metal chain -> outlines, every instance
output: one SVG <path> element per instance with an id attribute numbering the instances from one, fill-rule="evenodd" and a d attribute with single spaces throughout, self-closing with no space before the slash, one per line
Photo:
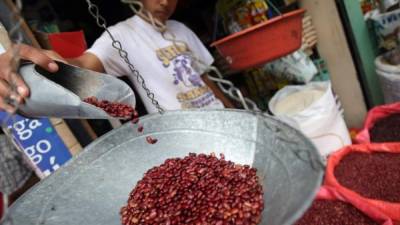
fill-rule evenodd
<path id="1" fill-rule="evenodd" d="M 214 72 L 217 77 L 216 77 L 208 73 L 208 78 L 217 84 L 221 91 L 227 95 L 232 99 L 238 102 L 242 105 L 244 109 L 249 110 L 256 111 L 260 111 L 255 103 L 251 99 L 244 97 L 239 89 L 235 87 L 231 81 L 225 79 L 218 69 L 215 67 L 207 65 L 207 64 L 194 55 L 194 52 L 190 50 L 189 46 L 184 42 L 176 39 L 175 35 L 167 29 L 165 25 L 152 16 L 152 14 L 143 8 L 143 4 L 137 0 L 120 0 L 124 3 L 129 5 L 129 6 L 135 14 L 140 16 L 152 24 L 153 28 L 161 33 L 164 39 L 168 41 L 171 41 L 174 46 L 178 46 L 178 42 L 184 45 L 189 49 L 188 54 L 201 66 L 203 70 L 197 70 L 199 71 Z"/>
<path id="2" fill-rule="evenodd" d="M 143 77 L 130 61 L 128 56 L 128 52 L 124 50 L 120 41 L 115 39 L 115 38 L 107 27 L 106 21 L 105 21 L 104 17 L 101 16 L 99 12 L 99 8 L 93 3 L 89 0 L 86 0 L 86 1 L 88 5 L 88 10 L 89 12 L 96 20 L 97 25 L 105 30 L 111 39 L 112 41 L 112 47 L 116 49 L 118 51 L 119 55 L 128 66 L 130 70 L 136 78 L 137 80 L 141 85 L 141 86 L 145 91 L 147 96 L 151 101 L 152 103 L 157 109 L 160 114 L 163 114 L 165 111 L 160 105 L 158 101 L 156 100 L 155 95 L 149 88 L 147 88 L 145 80 Z"/>
<path id="3" fill-rule="evenodd" d="M 260 111 L 256 104 L 250 99 L 246 97 L 243 96 L 241 92 L 231 81 L 224 79 L 223 80 L 223 76 L 217 68 L 213 66 L 209 67 L 208 68 L 208 78 L 216 83 L 223 93 L 227 94 L 228 96 L 236 101 L 241 103 L 244 108 L 244 109 L 257 112 Z M 217 77 L 213 76 L 210 72 L 214 72 L 214 73 Z"/>
<path id="4" fill-rule="evenodd" d="M 190 47 L 184 42 L 176 39 L 175 35 L 165 28 L 162 34 L 164 39 L 172 42 L 174 46 L 178 46 L 178 42 L 184 45 L 189 49 L 188 54 L 197 62 L 196 66 L 201 67 L 196 69 L 199 71 L 206 71 L 208 78 L 217 84 L 221 91 L 226 94 L 232 99 L 238 102 L 242 105 L 244 109 L 257 112 L 260 111 L 255 103 L 251 99 L 244 97 L 239 89 L 230 81 L 225 79 L 219 69 L 213 66 L 208 65 L 198 57 L 194 55 L 194 52 L 190 50 Z M 212 72 L 218 77 L 216 77 L 208 72 Z"/>

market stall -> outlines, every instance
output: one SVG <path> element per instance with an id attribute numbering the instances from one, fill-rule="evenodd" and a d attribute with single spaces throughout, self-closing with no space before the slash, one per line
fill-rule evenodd
<path id="1" fill-rule="evenodd" d="M 384 53 L 376 59 L 376 77 L 381 81 L 373 89 L 383 91 L 387 105 L 379 105 L 375 95 L 370 93 L 372 82 L 366 82 L 353 42 L 348 22 L 343 14 L 345 3 L 282 0 L 156 1 L 140 0 L 63 2 L 38 0 L 34 1 L 7 1 L 0 9 L 15 17 L 1 17 L 0 56 L 11 61 L 0 66 L 0 79 L 6 80 L 11 93 L 17 93 L 18 82 L 7 71 L 15 70 L 30 89 L 22 104 L 8 96 L 3 96 L 4 102 L 16 108 L 15 114 L 3 112 L 2 127 L 13 147 L 41 180 L 9 206 L 11 193 L 4 192 L 0 209 L 0 224 L 48 225 L 105 224 L 194 224 L 337 225 L 365 224 L 394 225 L 400 218 L 398 191 L 400 187 L 399 132 L 400 123 L 396 84 L 398 49 Z M 41 47 L 50 50 L 57 69 L 45 68 L 32 57 Z M 386 13 L 395 13 L 400 3 L 395 1 L 381 1 L 379 11 Z M 378 7 L 376 2 L 359 1 L 357 13 L 366 13 Z M 388 15 L 372 14 L 369 18 L 377 23 Z M 36 49 L 8 44 L 12 42 L 36 45 Z M 366 105 L 371 106 L 371 102 L 378 104 L 364 117 Z M 330 36 L 338 45 L 338 50 L 328 44 Z M 335 27 L 336 34 L 327 33 L 329 25 Z M 68 134 L 62 131 L 55 122 L 62 123 Z M 8 168 L 0 166 L 0 179 Z M 349 79 L 343 80 L 343 72 L 350 72 Z M 326 18 L 320 18 L 324 12 L 329 12 Z M 323 25 L 329 19 L 332 23 Z"/>

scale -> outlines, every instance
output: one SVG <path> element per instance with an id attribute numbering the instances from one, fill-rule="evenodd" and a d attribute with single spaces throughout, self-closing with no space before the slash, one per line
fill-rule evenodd
<path id="1" fill-rule="evenodd" d="M 299 131 L 265 114 L 248 110 L 199 110 L 163 111 L 150 91 L 146 88 L 144 80 L 130 62 L 123 50 L 106 28 L 106 24 L 98 12 L 97 7 L 88 0 L 89 11 L 97 20 L 99 26 L 104 27 L 113 40 L 113 46 L 117 48 L 144 88 L 148 92 L 148 96 L 160 112 L 140 118 L 140 123 L 144 128 L 144 132 L 138 132 L 137 125 L 128 123 L 98 139 L 84 149 L 82 153 L 26 193 L 13 204 L 1 225 L 13 224 L 36 225 L 120 225 L 120 209 L 126 202 L 131 191 L 146 171 L 161 164 L 168 158 L 183 157 L 191 153 L 224 154 L 226 159 L 236 163 L 249 165 L 256 168 L 264 189 L 264 208 L 261 225 L 290 225 L 303 215 L 311 204 L 323 178 L 324 168 L 321 157 L 311 142 Z M 148 135 L 158 140 L 156 144 L 150 144 L 145 140 Z"/>
<path id="2" fill-rule="evenodd" d="M 119 211 L 126 202 L 130 192 L 146 171 L 153 167 L 161 164 L 168 158 L 185 156 L 191 153 L 223 153 L 226 159 L 236 163 L 250 165 L 258 169 L 258 175 L 263 185 L 265 206 L 261 225 L 289 225 L 296 221 L 309 207 L 321 183 L 324 172 L 321 159 L 315 147 L 298 131 L 271 117 L 242 110 L 192 110 L 190 111 L 173 111 L 141 117 L 141 123 L 145 128 L 143 133 L 137 132 L 137 125 L 128 123 L 100 138 L 90 145 L 76 158 L 37 185 L 20 198 L 9 210 L 9 217 L 14 224 L 35 225 L 75 225 L 79 224 L 92 225 L 121 225 Z M 148 144 L 146 140 L 147 135 L 159 139 L 156 144 Z"/>

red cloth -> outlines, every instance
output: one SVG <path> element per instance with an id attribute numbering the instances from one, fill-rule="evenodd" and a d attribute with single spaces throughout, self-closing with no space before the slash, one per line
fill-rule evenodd
<path id="1" fill-rule="evenodd" d="M 65 58 L 72 58 L 77 57 L 82 55 L 87 48 L 87 46 L 84 35 L 83 31 L 77 31 L 75 32 L 71 32 L 53 33 L 48 36 L 50 44 L 51 45 L 53 50 Z"/>
<path id="2" fill-rule="evenodd" d="M 323 186 L 319 191 L 316 197 L 316 199 L 327 200 L 338 200 L 349 203 L 369 217 L 375 221 L 378 222 L 383 225 L 393 225 L 393 223 L 391 219 L 386 215 L 372 205 L 356 196 L 348 195 L 349 194 L 340 193 L 334 188 L 333 187 Z"/>
<path id="3" fill-rule="evenodd" d="M 400 220 L 400 203 L 394 203 L 366 198 L 355 192 L 341 185 L 336 178 L 334 174 L 335 168 L 340 162 L 343 157 L 352 152 L 361 152 L 368 153 L 375 152 L 400 153 L 400 143 L 384 143 L 380 144 L 367 144 L 347 146 L 340 150 L 332 154 L 328 159 L 327 167 L 325 177 L 325 185 L 333 187 L 341 193 L 365 201 L 374 206 L 394 220 Z"/>
<path id="4" fill-rule="evenodd" d="M 374 125 L 376 122 L 393 114 L 400 113 L 400 102 L 392 104 L 378 106 L 369 111 L 366 120 L 365 120 L 363 129 L 358 133 L 355 139 L 356 143 L 360 144 L 367 143 L 371 143 L 369 131 Z"/>

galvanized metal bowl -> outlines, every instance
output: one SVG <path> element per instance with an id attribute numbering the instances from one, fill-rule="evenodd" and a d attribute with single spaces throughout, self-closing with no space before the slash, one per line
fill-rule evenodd
<path id="1" fill-rule="evenodd" d="M 129 193 L 147 170 L 163 163 L 165 159 L 173 157 L 182 157 L 191 152 L 198 153 L 224 153 L 227 159 L 242 164 L 247 164 L 257 168 L 264 190 L 265 208 L 261 225 L 290 225 L 303 214 L 309 206 L 320 184 L 324 171 L 321 158 L 313 145 L 298 131 L 274 119 L 263 115 L 237 110 L 217 110 L 203 111 L 202 110 L 168 112 L 163 115 L 154 114 L 140 118 L 144 128 L 144 133 L 137 132 L 137 125 L 128 124 L 111 132 L 95 141 L 67 165 L 35 187 L 16 202 L 10 210 L 10 217 L 16 224 L 33 225 L 120 225 L 120 208 L 126 203 Z M 145 138 L 150 135 L 159 141 L 153 145 L 147 143 Z"/>

